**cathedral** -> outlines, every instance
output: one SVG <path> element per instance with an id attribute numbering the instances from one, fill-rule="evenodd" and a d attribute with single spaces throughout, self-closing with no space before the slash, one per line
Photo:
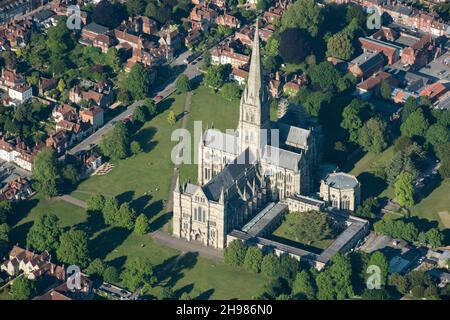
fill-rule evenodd
<path id="1" fill-rule="evenodd" d="M 258 26 L 256 27 L 251 56 L 249 75 L 240 102 L 239 120 L 237 129 L 224 133 L 215 129 L 207 129 L 200 140 L 198 151 L 198 184 L 188 183 L 181 185 L 178 179 L 173 194 L 173 236 L 191 241 L 199 241 L 204 245 L 224 249 L 227 234 L 236 228 L 241 227 L 252 218 L 269 202 L 276 202 L 297 194 L 307 194 L 312 191 L 314 176 L 318 163 L 317 134 L 313 128 L 306 129 L 288 124 L 280 120 L 274 123 L 270 121 L 268 92 L 262 75 Z"/>

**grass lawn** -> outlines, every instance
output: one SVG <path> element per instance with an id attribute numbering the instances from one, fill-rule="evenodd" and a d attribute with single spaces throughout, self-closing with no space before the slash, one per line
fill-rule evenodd
<path id="1" fill-rule="evenodd" d="M 444 228 L 446 227 L 450 229 L 450 227 L 445 225 L 444 224 L 438 213 L 444 211 L 448 211 L 450 214 L 450 179 L 446 179 L 435 189 L 425 198 L 415 205 L 411 210 L 412 215 L 432 221 L 436 221 L 439 223 L 439 227 Z"/>
<path id="2" fill-rule="evenodd" d="M 380 178 L 379 174 L 383 172 L 385 167 L 394 154 L 394 150 L 393 146 L 391 146 L 379 154 L 368 152 L 360 159 L 355 164 L 349 173 L 356 176 L 362 185 L 362 197 L 364 198 L 377 196 L 381 197 L 394 198 L 394 189 L 388 185 L 384 179 Z"/>
<path id="3" fill-rule="evenodd" d="M 193 142 L 194 136 L 194 121 L 202 121 L 202 132 L 212 125 L 217 129 L 225 132 L 226 129 L 230 129 L 235 130 L 237 126 L 239 117 L 239 100 L 231 101 L 226 100 L 218 93 L 213 93 L 210 89 L 203 86 L 200 86 L 194 91 L 191 102 L 188 129 L 191 133 Z M 180 169 L 180 181 L 185 181 L 189 178 L 194 184 L 197 180 L 197 164 L 183 164 Z M 194 149 L 192 146 L 192 158 L 194 153 Z"/>
<path id="4" fill-rule="evenodd" d="M 0 291 L 0 301 L 3 300 L 12 300 L 12 296 L 9 293 L 8 289 L 6 288 Z"/>

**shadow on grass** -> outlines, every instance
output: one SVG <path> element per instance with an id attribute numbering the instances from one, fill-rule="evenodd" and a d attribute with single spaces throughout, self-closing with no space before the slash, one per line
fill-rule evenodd
<path id="1" fill-rule="evenodd" d="M 417 192 L 415 196 L 416 198 L 416 203 L 418 203 L 429 196 L 434 190 L 440 186 L 442 181 L 441 180 L 437 175 L 435 175 L 428 181 L 427 181 L 425 185 Z"/>
<path id="2" fill-rule="evenodd" d="M 151 205 L 148 205 L 152 198 L 150 195 L 144 195 L 134 200 L 130 203 L 130 205 L 137 213 L 138 214 L 145 214 L 149 218 L 151 213 L 150 209 Z"/>
<path id="3" fill-rule="evenodd" d="M 357 176 L 357 178 L 362 186 L 362 200 L 363 200 L 370 197 L 376 197 L 382 193 L 387 187 L 388 186 L 385 180 L 369 172 L 364 172 Z"/>
<path id="4" fill-rule="evenodd" d="M 131 231 L 124 228 L 118 227 L 114 227 L 104 231 L 90 241 L 89 246 L 90 251 L 93 258 L 98 258 L 103 259 L 112 251 L 124 242 L 126 238 L 130 235 Z"/>
<path id="5" fill-rule="evenodd" d="M 135 193 L 135 192 L 131 190 L 122 193 L 116 196 L 117 200 L 118 200 L 119 204 L 121 204 L 125 202 L 131 202 Z"/>
<path id="6" fill-rule="evenodd" d="M 121 256 L 116 258 L 115 258 L 109 261 L 107 261 L 107 264 L 116 268 L 120 272 L 123 268 L 127 260 L 127 257 L 125 256 Z"/>
<path id="7" fill-rule="evenodd" d="M 191 293 L 194 287 L 194 284 L 192 283 L 187 285 L 186 285 L 179 289 L 175 291 L 175 296 L 179 299 L 183 294 L 187 294 Z"/>
<path id="8" fill-rule="evenodd" d="M 200 294 L 195 298 L 193 299 L 196 300 L 207 300 L 212 296 L 215 291 L 212 287 L 211 289 L 209 289 L 205 291 Z"/>
<path id="9" fill-rule="evenodd" d="M 175 99 L 171 97 L 166 99 L 165 99 L 157 104 L 157 112 L 158 114 L 162 113 L 171 107 L 175 101 Z"/>
<path id="10" fill-rule="evenodd" d="M 430 220 L 416 216 L 411 216 L 406 218 L 403 220 L 407 223 L 411 222 L 412 223 L 418 228 L 419 232 L 427 232 L 429 229 L 434 228 L 438 228 L 439 224 L 438 221 L 432 220 Z"/>
<path id="11" fill-rule="evenodd" d="M 157 141 L 153 141 L 153 138 L 156 132 L 156 128 L 152 127 L 147 127 L 149 128 L 144 128 L 139 131 L 135 136 L 135 140 L 139 142 L 142 148 L 143 152 L 149 152 L 157 145 Z"/>
<path id="12" fill-rule="evenodd" d="M 160 265 L 157 268 L 158 279 L 159 283 L 164 283 L 164 285 L 168 287 L 172 287 L 184 276 L 183 271 L 187 269 L 192 269 L 196 265 L 198 258 L 198 253 L 190 252 L 174 257 L 172 257 L 166 260 Z"/>
<path id="13" fill-rule="evenodd" d="M 18 202 L 13 205 L 13 214 L 8 217 L 8 223 L 11 227 L 15 225 L 29 214 L 34 207 L 39 203 L 39 200 L 35 198 L 32 199 Z"/>
<path id="14" fill-rule="evenodd" d="M 150 231 L 148 232 L 152 232 L 161 229 L 166 223 L 170 221 L 170 219 L 172 216 L 172 212 L 168 212 L 163 214 L 151 222 L 149 228 Z"/>
<path id="15" fill-rule="evenodd" d="M 76 225 L 75 224 L 75 228 L 83 231 L 87 233 L 89 238 L 90 237 L 95 233 L 100 230 L 105 228 L 106 226 L 104 222 L 102 214 L 98 212 L 90 211 L 92 210 L 87 210 L 87 220 Z"/>
<path id="16" fill-rule="evenodd" d="M 29 231 L 33 224 L 33 222 L 29 221 L 13 228 L 10 232 L 9 235 L 10 243 L 15 244 L 19 244 L 23 246 L 26 244 L 26 238 Z"/>

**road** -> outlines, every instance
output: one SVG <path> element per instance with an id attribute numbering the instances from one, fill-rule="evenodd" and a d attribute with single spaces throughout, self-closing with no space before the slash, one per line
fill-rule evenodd
<path id="1" fill-rule="evenodd" d="M 72 148 L 68 152 L 73 155 L 83 150 L 89 150 L 100 142 L 102 137 L 112 130 L 114 124 L 125 119 L 131 115 L 137 106 L 142 105 L 144 100 L 139 100 L 129 105 L 127 109 L 108 121 L 104 125 L 91 135 Z M 152 95 L 155 96 L 161 96 L 163 100 L 165 99 L 176 90 L 176 78 L 163 88 Z M 187 75 L 191 79 L 196 77 L 201 74 L 197 67 L 200 62 L 193 63 L 194 61 L 186 65 L 186 69 L 182 73 Z M 192 52 L 186 51 L 177 57 L 170 65 L 172 67 L 183 65 L 185 65 L 184 60 Z M 201 59 L 195 61 L 201 61 Z"/>

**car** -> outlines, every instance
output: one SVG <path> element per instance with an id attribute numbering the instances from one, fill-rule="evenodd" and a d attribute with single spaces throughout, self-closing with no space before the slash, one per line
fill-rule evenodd
<path id="1" fill-rule="evenodd" d="M 88 146 L 90 148 L 92 148 L 96 145 L 94 143 L 90 143 Z"/>
<path id="2" fill-rule="evenodd" d="M 154 99 L 155 102 L 160 102 L 161 101 L 163 97 L 161 95 L 157 95 Z"/>

